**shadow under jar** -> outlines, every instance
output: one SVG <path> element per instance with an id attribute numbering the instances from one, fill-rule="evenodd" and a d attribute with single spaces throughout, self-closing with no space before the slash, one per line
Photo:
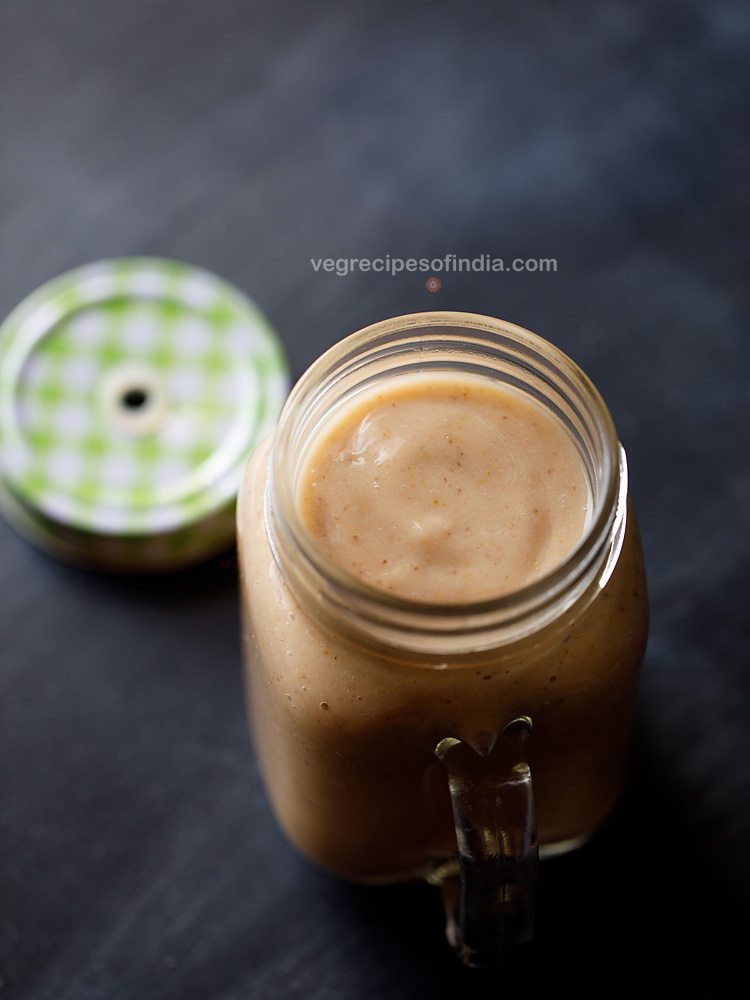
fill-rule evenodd
<path id="1" fill-rule="evenodd" d="M 268 792 L 280 824 L 294 844 L 312 860 L 348 879 L 381 883 L 420 877 L 443 887 L 449 940 L 467 965 L 491 965 L 532 936 L 537 850 L 550 855 L 572 849 L 588 839 L 611 810 L 623 781 L 637 673 L 646 643 L 648 602 L 637 522 L 627 496 L 627 467 L 610 416 L 594 386 L 570 359 L 543 339 L 510 323 L 472 314 L 436 312 L 399 317 L 365 328 L 329 350 L 306 372 L 288 399 L 274 437 L 258 449 L 247 466 L 238 508 L 247 686 L 252 732 Z M 424 603 L 373 587 L 324 554 L 303 519 L 298 500 L 305 459 L 333 415 L 379 388 L 418 374 L 421 378 L 478 377 L 499 382 L 543 407 L 562 426 L 580 457 L 590 497 L 588 520 L 576 546 L 558 566 L 518 590 L 472 603 Z"/>

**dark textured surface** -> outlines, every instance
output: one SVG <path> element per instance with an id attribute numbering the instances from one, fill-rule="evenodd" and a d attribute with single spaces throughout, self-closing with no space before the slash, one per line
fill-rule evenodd
<path id="1" fill-rule="evenodd" d="M 281 331 L 297 373 L 338 337 L 380 317 L 428 308 L 457 308 L 500 315 L 540 332 L 574 355 L 603 390 L 628 450 L 650 573 L 654 625 L 642 685 L 634 758 L 627 793 L 600 837 L 579 854 L 544 866 L 535 967 L 497 979 L 460 970 L 442 944 L 438 900 L 422 886 L 373 891 L 348 887 L 311 868 L 284 843 L 269 814 L 245 735 L 233 560 L 164 581 L 109 580 L 57 565 L 0 527 L 0 996 L 41 1000 L 342 997 L 348 1000 L 526 995 L 649 996 L 661 982 L 676 995 L 716 996 L 743 951 L 735 944 L 748 903 L 750 800 L 747 555 L 750 500 L 746 256 L 750 18 L 745 3 L 342 3 L 140 0 L 117 4 L 4 0 L 0 9 L 0 96 L 2 110 L 0 314 L 41 282 L 70 266 L 104 256 L 146 252 L 185 259 L 217 270 L 254 295 Z M 421 276 L 315 275 L 309 257 L 389 253 L 404 256 L 455 253 L 558 257 L 555 275 L 447 275 L 437 295 L 426 293 Z"/>

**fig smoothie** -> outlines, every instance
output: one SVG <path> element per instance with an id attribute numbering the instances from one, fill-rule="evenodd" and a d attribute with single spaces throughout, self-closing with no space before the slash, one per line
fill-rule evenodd
<path id="1" fill-rule="evenodd" d="M 316 863 L 352 879 L 385 881 L 413 877 L 456 853 L 456 837 L 445 771 L 434 750 L 444 737 L 455 737 L 486 754 L 500 729 L 521 714 L 534 720 L 530 751 L 540 842 L 551 851 L 563 850 L 586 839 L 610 811 L 622 783 L 636 675 L 646 636 L 645 584 L 637 526 L 631 510 L 611 572 L 542 627 L 495 646 L 454 654 L 416 653 L 360 638 L 321 610 L 314 596 L 300 599 L 269 526 L 268 468 L 273 442 L 264 443 L 249 462 L 240 493 L 238 523 L 248 690 L 253 738 L 274 810 L 289 838 Z M 289 474 L 291 494 L 305 540 L 325 561 L 384 599 L 444 607 L 491 601 L 542 581 L 574 555 L 593 518 L 594 498 L 584 457 L 568 426 L 527 392 L 480 374 L 446 372 L 383 375 L 317 420 Z"/>
<path id="2" fill-rule="evenodd" d="M 508 387 L 477 376 L 438 375 L 395 378 L 338 415 L 314 443 L 298 488 L 298 503 L 308 530 L 327 556 L 373 587 L 415 600 L 438 603 L 483 601 L 523 587 L 559 565 L 578 543 L 586 523 L 589 495 L 582 460 L 562 425 L 537 404 Z"/>

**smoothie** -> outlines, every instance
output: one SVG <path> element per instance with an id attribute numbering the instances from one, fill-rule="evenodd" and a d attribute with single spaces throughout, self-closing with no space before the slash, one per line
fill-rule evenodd
<path id="1" fill-rule="evenodd" d="M 402 597 L 435 603 L 485 601 L 529 584 L 560 564 L 576 545 L 585 530 L 590 497 L 583 461 L 567 431 L 543 406 L 504 384 L 480 376 L 436 374 L 394 378 L 341 411 L 314 441 L 298 487 L 298 503 L 306 525 L 325 555 L 370 585 Z"/>
<path id="2" fill-rule="evenodd" d="M 317 863 L 353 879 L 390 880 L 412 877 L 456 852 L 456 837 L 444 766 L 434 756 L 438 742 L 452 736 L 485 753 L 507 722 L 524 714 L 532 719 L 531 759 L 540 839 L 552 851 L 586 838 L 604 819 L 621 789 L 635 680 L 645 641 L 647 614 L 641 550 L 635 518 L 630 511 L 621 551 L 607 583 L 537 632 L 497 648 L 460 657 L 425 658 L 356 641 L 298 601 L 269 542 L 265 494 L 270 446 L 267 442 L 249 462 L 240 494 L 238 522 L 248 689 L 254 740 L 275 813 L 292 841 Z M 488 600 L 540 580 L 573 553 L 591 518 L 591 489 L 581 454 L 566 426 L 530 395 L 483 376 L 445 372 L 386 378 L 329 413 L 306 446 L 292 485 L 305 531 L 326 558 L 385 596 L 444 604 Z"/>

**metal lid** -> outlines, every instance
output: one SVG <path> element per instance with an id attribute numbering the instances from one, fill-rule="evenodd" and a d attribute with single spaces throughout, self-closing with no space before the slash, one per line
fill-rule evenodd
<path id="1" fill-rule="evenodd" d="M 63 557 L 111 569 L 134 570 L 168 569 L 203 558 L 227 545 L 233 534 L 233 511 L 242 469 L 251 449 L 273 427 L 288 390 L 287 368 L 280 344 L 265 316 L 238 290 L 207 271 L 170 260 L 127 258 L 89 264 L 52 280 L 26 298 L 0 326 L 0 502 L 12 523 L 38 545 Z"/>

